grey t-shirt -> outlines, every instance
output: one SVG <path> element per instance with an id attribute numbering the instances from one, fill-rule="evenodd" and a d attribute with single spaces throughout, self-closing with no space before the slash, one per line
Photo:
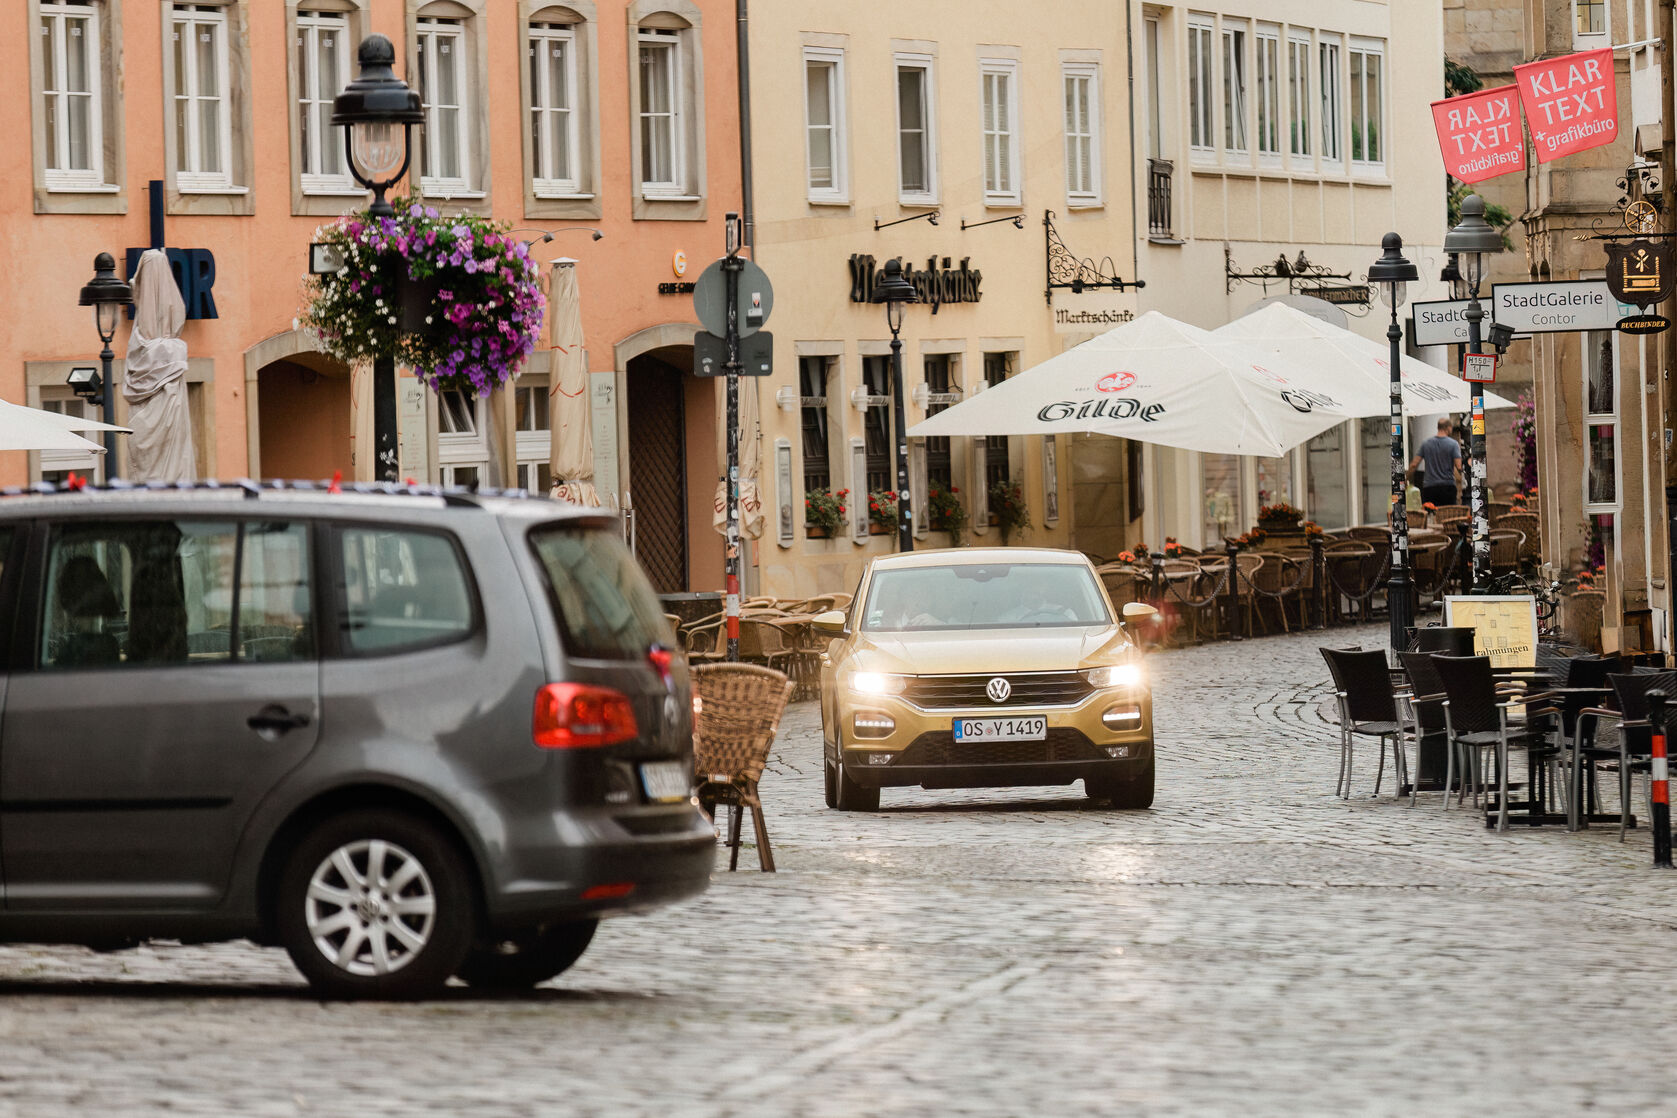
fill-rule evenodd
<path id="1" fill-rule="evenodd" d="M 1454 466 L 1462 457 L 1459 443 L 1452 436 L 1436 435 L 1422 442 L 1419 453 L 1425 473 L 1424 484 L 1431 486 L 1454 484 Z"/>

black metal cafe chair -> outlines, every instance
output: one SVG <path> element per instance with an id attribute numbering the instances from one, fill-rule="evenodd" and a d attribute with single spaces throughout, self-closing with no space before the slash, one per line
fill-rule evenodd
<path id="1" fill-rule="evenodd" d="M 1323 647 L 1322 652 L 1334 681 L 1339 711 L 1341 743 L 1340 770 L 1335 792 L 1343 798 L 1350 797 L 1354 738 L 1360 736 L 1378 738 L 1380 755 L 1374 794 L 1379 795 L 1388 743 L 1394 755 L 1395 778 L 1400 788 L 1407 779 L 1407 765 L 1402 744 L 1403 724 L 1399 717 L 1398 700 L 1384 652 L 1377 650 L 1334 649 Z"/>
<path id="2" fill-rule="evenodd" d="M 1506 830 L 1509 822 L 1508 766 L 1510 749 L 1524 747 L 1532 775 L 1528 806 L 1533 817 L 1540 817 L 1551 794 L 1563 786 L 1559 778 L 1560 748 L 1552 740 L 1556 711 L 1546 705 L 1547 695 L 1499 691 L 1488 656 L 1450 656 L 1434 654 L 1434 661 L 1444 686 L 1447 736 L 1452 748 L 1447 763 L 1445 793 L 1447 801 L 1458 755 L 1462 760 L 1463 784 L 1458 786 L 1458 804 L 1462 799 L 1466 781 L 1484 772 L 1483 759 L 1486 754 L 1494 755 L 1498 785 L 1497 830 Z M 1474 803 L 1478 803 L 1479 780 L 1475 780 Z"/>

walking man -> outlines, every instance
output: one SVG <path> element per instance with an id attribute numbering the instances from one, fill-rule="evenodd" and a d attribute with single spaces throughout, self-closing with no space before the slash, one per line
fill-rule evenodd
<path id="1" fill-rule="evenodd" d="M 1424 466 L 1424 479 L 1421 488 L 1421 501 L 1437 506 L 1457 504 L 1459 486 L 1462 479 L 1462 454 L 1460 444 L 1452 435 L 1453 425 L 1450 418 L 1445 417 L 1438 420 L 1437 435 L 1424 441 L 1409 467 L 1407 477 L 1412 483 L 1417 468 Z"/>

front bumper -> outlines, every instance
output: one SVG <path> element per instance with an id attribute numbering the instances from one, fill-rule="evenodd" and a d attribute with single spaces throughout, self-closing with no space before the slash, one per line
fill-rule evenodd
<path id="1" fill-rule="evenodd" d="M 897 697 L 842 695 L 837 703 L 839 759 L 851 781 L 863 787 L 917 786 L 936 788 L 1064 785 L 1079 779 L 1120 780 L 1139 775 L 1153 760 L 1151 698 L 1144 686 L 1099 690 L 1073 706 L 1004 706 L 927 710 Z M 1048 731 L 1043 741 L 1011 742 L 954 742 L 952 729 L 956 720 L 971 718 L 1020 718 L 1045 717 Z M 1117 706 L 1139 706 L 1140 722 L 1123 729 L 1113 729 L 1101 720 L 1104 711 Z M 858 719 L 889 719 L 893 729 L 880 737 L 858 737 L 854 729 Z"/>

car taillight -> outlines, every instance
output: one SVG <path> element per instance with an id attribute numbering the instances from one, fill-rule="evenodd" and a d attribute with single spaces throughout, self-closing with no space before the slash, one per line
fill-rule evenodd
<path id="1" fill-rule="evenodd" d="M 629 698 L 610 688 L 574 683 L 551 683 L 539 689 L 535 697 L 532 734 L 534 744 L 542 748 L 561 749 L 598 747 L 630 740 L 637 736 L 638 727 Z"/>

